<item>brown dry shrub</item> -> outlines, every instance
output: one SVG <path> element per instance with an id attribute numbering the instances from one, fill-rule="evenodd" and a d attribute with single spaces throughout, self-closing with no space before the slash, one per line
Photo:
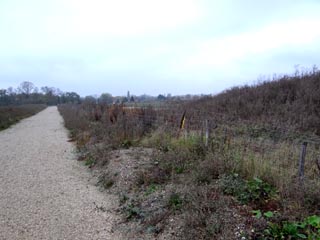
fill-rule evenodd
<path id="1" fill-rule="evenodd" d="M 189 186 L 188 193 L 186 196 L 186 203 L 184 215 L 184 224 L 185 226 L 183 230 L 184 239 L 235 239 L 234 230 L 237 220 L 232 211 L 231 202 L 229 197 L 227 197 L 220 193 L 218 189 L 212 186 Z"/>
<path id="2" fill-rule="evenodd" d="M 80 105 L 72 104 L 62 104 L 58 106 L 58 109 L 61 115 L 63 116 L 65 127 L 70 130 L 70 134 L 72 138 L 76 138 L 76 136 L 84 131 L 88 131 L 89 129 L 89 120 L 86 116 L 86 112 L 82 109 L 81 110 Z"/>
<path id="3" fill-rule="evenodd" d="M 10 126 L 15 123 L 24 118 L 29 117 L 37 113 L 46 108 L 46 105 L 42 104 L 25 104 L 27 105 L 4 107 L 5 106 L 0 106 L 0 130 L 8 128 Z"/>
<path id="4" fill-rule="evenodd" d="M 286 216 L 290 215 L 293 218 L 300 218 L 303 216 L 307 216 L 311 214 L 320 214 L 320 186 L 319 182 L 313 180 L 304 179 L 303 183 L 298 180 L 300 179 L 294 178 L 286 187 L 281 193 L 281 196 L 283 200 L 283 206 Z"/>
<path id="5" fill-rule="evenodd" d="M 167 171 L 163 169 L 158 167 L 153 167 L 155 168 L 151 168 L 143 170 L 138 171 L 136 175 L 136 183 L 138 186 L 145 185 L 147 186 L 151 184 L 161 184 L 165 183 L 168 179 L 170 175 L 171 174 Z"/>

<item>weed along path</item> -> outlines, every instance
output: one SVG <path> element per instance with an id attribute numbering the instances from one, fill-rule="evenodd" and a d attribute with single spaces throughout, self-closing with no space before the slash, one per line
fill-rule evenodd
<path id="1" fill-rule="evenodd" d="M 62 118 L 59 114 L 56 107 L 50 107 L 36 115 L 26 119 L 11 128 L 0 132 L 0 240 L 29 239 L 55 239 L 85 240 L 98 239 L 122 239 L 112 231 L 112 224 L 118 220 L 112 210 L 116 203 L 115 197 L 99 192 L 98 188 L 89 181 L 91 175 L 81 163 L 76 161 L 73 145 L 67 141 L 67 131 L 64 127 Z"/>

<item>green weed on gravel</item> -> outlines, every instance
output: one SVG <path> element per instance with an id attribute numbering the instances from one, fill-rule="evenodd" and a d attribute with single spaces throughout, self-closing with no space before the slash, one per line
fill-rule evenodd
<path id="1" fill-rule="evenodd" d="M 225 194 L 229 194 L 235 196 L 241 203 L 246 204 L 251 202 L 254 203 L 263 204 L 267 200 L 272 198 L 276 196 L 276 191 L 274 187 L 258 178 L 254 178 L 249 180 L 244 180 L 237 174 L 232 174 L 228 175 L 224 175 L 219 179 L 220 186 Z"/>

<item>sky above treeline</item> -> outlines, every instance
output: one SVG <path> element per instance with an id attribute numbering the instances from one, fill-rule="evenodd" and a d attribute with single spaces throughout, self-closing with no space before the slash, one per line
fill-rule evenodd
<path id="1" fill-rule="evenodd" d="M 37 87 L 46 86 L 57 87 L 64 91 L 75 91 L 84 96 L 108 92 L 114 95 L 126 95 L 128 90 L 135 95 L 148 94 L 152 95 L 165 94 L 181 95 L 186 94 L 214 94 L 236 85 L 251 84 L 262 78 L 272 78 L 273 74 L 292 74 L 295 70 L 295 66 L 308 67 L 320 64 L 320 0 L 270 0 L 266 1 L 244 0 L 94 0 L 0 0 L 0 88 L 16 87 L 23 81 L 33 82 Z"/>

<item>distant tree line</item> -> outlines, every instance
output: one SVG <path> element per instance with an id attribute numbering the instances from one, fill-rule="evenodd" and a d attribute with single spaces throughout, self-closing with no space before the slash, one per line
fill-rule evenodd
<path id="1" fill-rule="evenodd" d="M 197 100 L 202 98 L 212 96 L 210 95 L 192 95 L 190 94 L 178 96 L 173 96 L 170 94 L 164 95 L 166 94 L 159 94 L 157 97 L 155 96 L 148 95 L 144 94 L 139 96 L 135 95 L 127 96 L 113 96 L 109 93 L 103 93 L 99 96 L 87 96 L 81 99 L 81 102 L 89 104 L 123 104 L 142 103 L 146 103 L 146 104 L 155 102 L 174 101 L 184 101 Z"/>
<path id="2" fill-rule="evenodd" d="M 57 88 L 45 86 L 40 88 L 36 87 L 32 82 L 24 81 L 15 89 L 12 87 L 5 89 L 0 89 L 0 106 L 12 105 L 31 104 L 39 104 L 54 105 L 66 103 L 78 103 L 107 104 L 117 104 L 130 103 L 147 102 L 145 103 L 160 101 L 176 101 L 193 100 L 200 99 L 206 95 L 193 95 L 189 94 L 180 96 L 173 96 L 170 94 L 159 94 L 158 97 L 144 94 L 139 96 L 127 94 L 127 96 L 113 96 L 109 93 L 103 93 L 99 96 L 92 96 L 80 97 L 80 95 L 75 92 L 64 92 Z"/>
<path id="3" fill-rule="evenodd" d="M 79 95 L 74 92 L 63 92 L 57 88 L 45 86 L 40 88 L 36 87 L 32 82 L 24 81 L 15 89 L 11 87 L 7 89 L 0 89 L 0 105 L 3 106 L 10 105 L 33 104 L 39 104 L 56 105 L 62 103 L 80 103 L 81 100 Z"/>

